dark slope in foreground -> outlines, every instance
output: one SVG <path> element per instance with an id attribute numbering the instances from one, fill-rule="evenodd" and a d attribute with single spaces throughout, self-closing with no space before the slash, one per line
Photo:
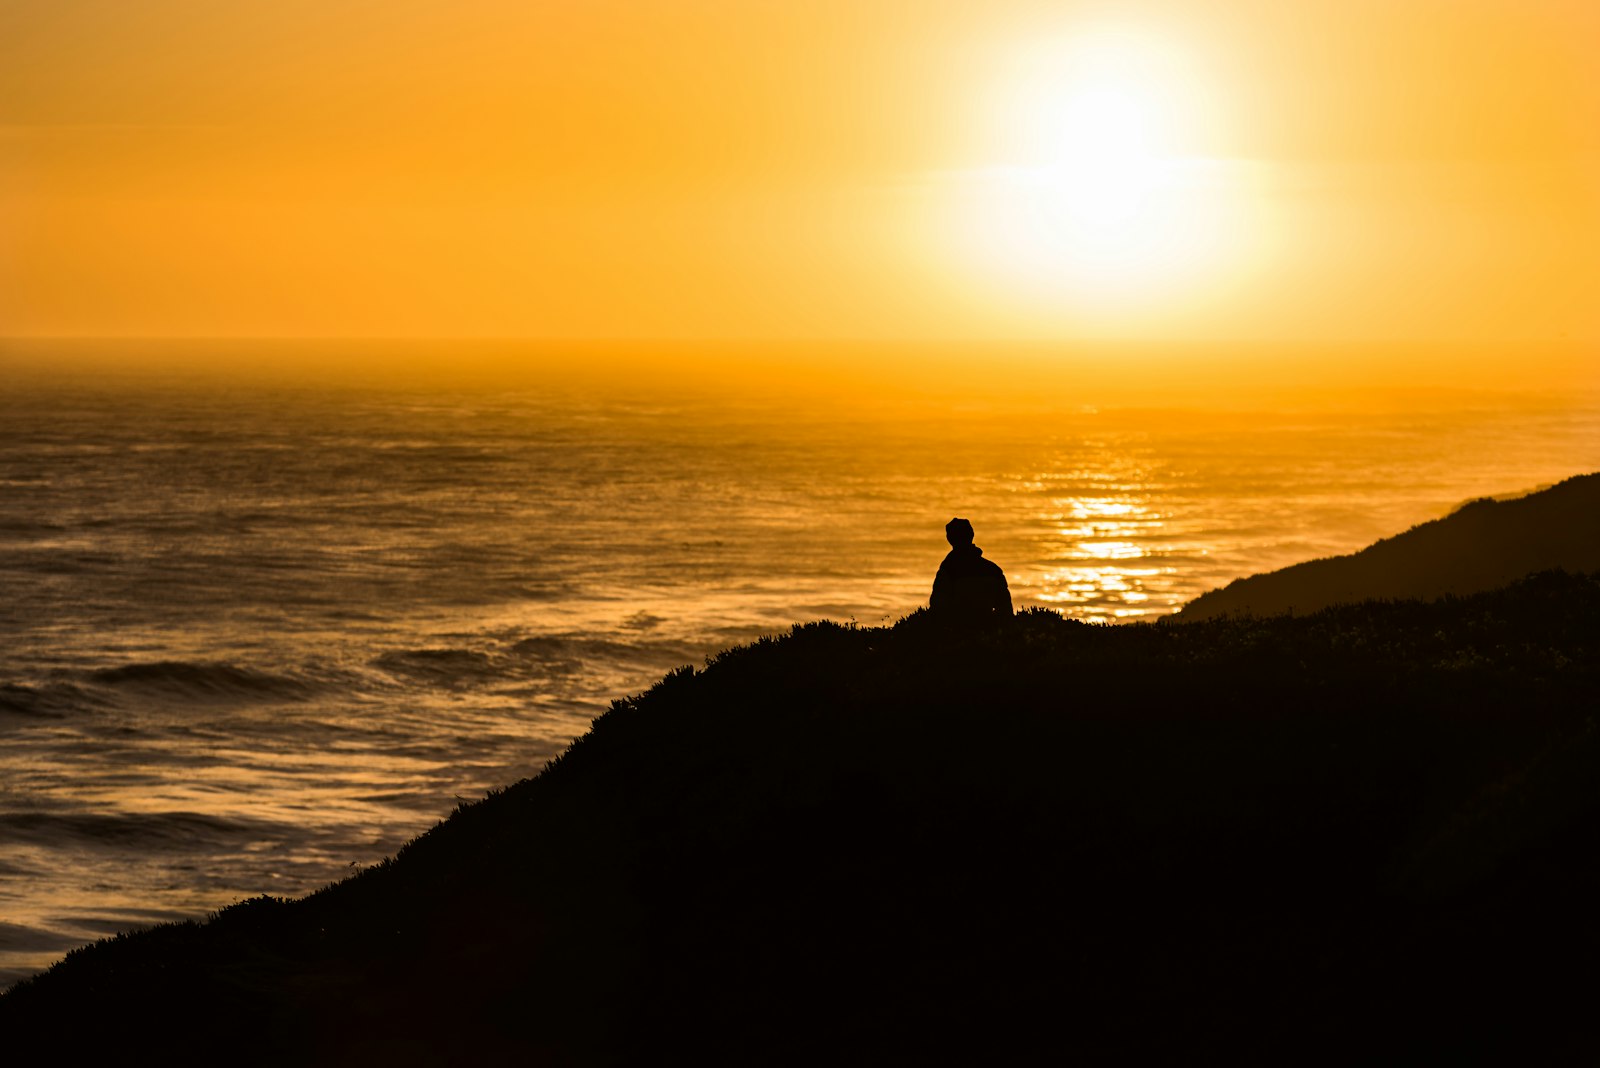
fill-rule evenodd
<path id="1" fill-rule="evenodd" d="M 1243 578 L 1191 601 L 1172 619 L 1185 622 L 1226 615 L 1308 613 L 1333 605 L 1372 599 L 1433 598 L 1448 594 L 1462 595 L 1498 588 L 1528 575 L 1553 568 L 1585 573 L 1600 568 L 1600 473 L 1572 477 L 1552 487 L 1509 501 L 1483 499 L 1467 504 L 1445 518 L 1425 523 L 1352 554 L 1304 562 L 1273 572 Z"/>
<path id="2" fill-rule="evenodd" d="M 170 925 L 86 948 L 0 999 L 0 1030 L 8 1053 L 159 1055 L 166 1063 L 435 1064 L 709 1061 L 1009 1060 L 1023 1053 L 1113 1059 L 1214 1050 L 1238 1059 L 1416 1060 L 1418 1056 L 1600 1055 L 1592 1020 L 1600 937 L 1600 579 L 1551 574 L 1472 599 L 1354 606 L 1306 618 L 1108 628 L 1029 613 L 1005 631 L 964 642 L 930 631 L 919 615 L 890 630 L 811 625 L 671 675 L 642 697 L 619 703 L 545 773 L 462 809 L 388 863 L 298 902 L 257 899 L 203 924 Z"/>

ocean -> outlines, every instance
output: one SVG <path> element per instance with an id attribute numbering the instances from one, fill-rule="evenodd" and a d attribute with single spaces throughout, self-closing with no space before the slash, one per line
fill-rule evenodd
<path id="1" fill-rule="evenodd" d="M 73 363 L 57 346 L 44 357 L 0 363 L 0 984 L 36 972 L 73 947 L 121 929 L 204 914 L 251 895 L 301 895 L 388 855 L 463 802 L 538 771 L 613 701 L 719 649 L 811 619 L 887 624 L 925 604 L 949 517 L 969 516 L 985 553 L 1004 568 L 1016 603 L 1110 624 L 1151 621 L 1232 578 L 1358 548 L 1481 496 L 1530 490 L 1600 466 L 1600 400 L 1592 393 L 1421 392 L 1370 403 L 1133 405 L 1055 393 L 1018 404 L 952 394 L 832 398 L 772 378 L 759 388 L 616 369 L 451 378 L 448 357 L 427 376 L 387 371 L 382 357 L 336 377 Z"/>

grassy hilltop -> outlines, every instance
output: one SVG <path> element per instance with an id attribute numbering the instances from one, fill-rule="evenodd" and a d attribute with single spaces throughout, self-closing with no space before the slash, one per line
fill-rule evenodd
<path id="1" fill-rule="evenodd" d="M 1243 1059 L 1599 1056 L 1592 1018 L 1600 943 L 1600 578 L 1550 573 L 1470 598 L 1354 605 L 1299 617 L 1100 627 L 1029 612 L 1003 630 L 967 637 L 938 632 L 921 613 L 887 629 L 811 624 L 671 674 L 642 696 L 619 702 L 544 773 L 463 808 L 387 862 L 301 901 L 255 899 L 198 924 L 169 925 L 89 946 L 0 999 L 0 1030 L 10 1051 L 154 1053 L 169 1063 L 419 1064 L 1008 1059 L 1027 1051 L 1104 1060 L 1210 1051 Z"/>

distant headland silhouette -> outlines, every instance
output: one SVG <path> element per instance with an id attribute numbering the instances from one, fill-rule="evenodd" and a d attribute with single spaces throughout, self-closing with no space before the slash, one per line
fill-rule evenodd
<path id="1" fill-rule="evenodd" d="M 1431 599 L 1449 595 L 1463 595 L 1499 588 L 1538 571 L 1560 569 L 1582 574 L 1600 569 L 1600 472 L 1572 477 L 1552 486 L 1511 500 L 1480 499 L 1469 502 L 1445 518 L 1425 523 L 1352 554 L 1300 563 L 1276 571 L 1243 578 L 1188 602 L 1172 619 L 1187 622 L 1231 615 L 1307 614 L 1337 604 L 1374 599 Z"/>

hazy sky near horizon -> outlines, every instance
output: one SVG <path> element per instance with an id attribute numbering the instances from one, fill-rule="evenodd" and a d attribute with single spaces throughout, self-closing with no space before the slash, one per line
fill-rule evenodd
<path id="1" fill-rule="evenodd" d="M 697 0 L 0 0 L 0 335 L 1040 338 L 1600 342 L 1600 76 L 1600 5 L 1590 0 L 1184 0 L 1110 3 Z"/>

